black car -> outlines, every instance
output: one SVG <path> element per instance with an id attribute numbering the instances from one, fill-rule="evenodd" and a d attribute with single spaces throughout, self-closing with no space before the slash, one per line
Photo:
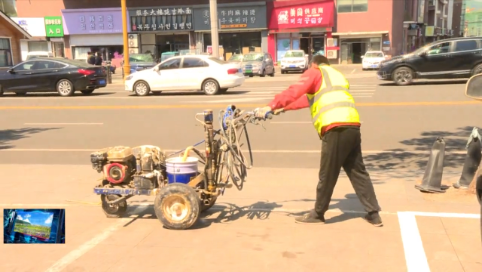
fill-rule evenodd
<path id="1" fill-rule="evenodd" d="M 0 96 L 5 92 L 13 92 L 19 95 L 24 95 L 29 92 L 51 92 L 56 91 L 62 96 L 69 96 L 73 95 L 75 91 L 81 91 L 81 93 L 86 95 L 90 94 L 96 89 L 107 86 L 106 75 L 104 67 L 90 65 L 82 61 L 59 58 L 36 58 L 21 63 L 6 71 L 0 72 Z"/>
<path id="2" fill-rule="evenodd" d="M 441 79 L 468 78 L 474 75 L 482 72 L 482 37 L 469 37 L 465 38 L 454 38 L 436 41 L 417 50 L 412 53 L 394 57 L 389 60 L 382 61 L 379 70 L 377 74 L 379 79 L 384 80 L 393 81 L 398 85 L 408 85 L 412 83 L 414 79 Z"/>

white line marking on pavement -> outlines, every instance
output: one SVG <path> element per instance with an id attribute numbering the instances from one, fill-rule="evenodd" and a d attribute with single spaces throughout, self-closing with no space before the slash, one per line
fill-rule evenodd
<path id="1" fill-rule="evenodd" d="M 412 212 L 413 215 L 416 216 L 438 217 L 453 218 L 463 218 L 476 219 L 480 219 L 480 214 L 475 214 L 455 213 L 445 213 L 427 212 Z"/>
<path id="2" fill-rule="evenodd" d="M 94 152 L 99 150 L 103 148 L 93 149 L 29 149 L 14 148 L 10 149 L 0 149 L 0 152 Z M 412 151 L 408 150 L 401 151 L 371 150 L 367 150 L 365 151 L 361 151 L 365 154 L 378 154 L 382 153 L 389 154 L 401 154 L 405 153 L 416 154 L 429 154 L 429 150 L 425 151 L 416 150 Z M 294 153 L 292 154 L 301 153 L 319 153 L 319 150 L 252 150 L 253 153 Z M 465 155 L 467 151 L 453 151 L 449 152 L 446 152 L 446 154 L 461 154 Z M 176 152 L 180 150 L 163 150 L 166 152 Z"/>
<path id="3" fill-rule="evenodd" d="M 402 241 L 404 249 L 407 268 L 407 272 L 430 272 L 430 270 L 420 235 L 415 216 L 413 213 L 407 212 L 398 212 L 398 216 L 400 227 Z"/>
<path id="4" fill-rule="evenodd" d="M 350 73 L 352 74 L 357 70 L 355 69 Z"/>
<path id="5" fill-rule="evenodd" d="M 24 125 L 103 125 L 103 123 L 24 123 Z"/>
<path id="6" fill-rule="evenodd" d="M 61 271 L 67 267 L 70 264 L 79 258 L 87 252 L 106 239 L 114 232 L 127 223 L 132 219 L 120 219 L 120 220 L 89 241 L 83 244 L 79 247 L 69 253 L 45 271 L 48 272 L 54 272 Z"/>

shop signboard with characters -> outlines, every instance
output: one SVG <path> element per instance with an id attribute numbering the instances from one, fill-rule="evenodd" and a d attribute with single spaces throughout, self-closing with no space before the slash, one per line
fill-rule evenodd
<path id="1" fill-rule="evenodd" d="M 271 30 L 297 28 L 314 28 L 333 27 L 334 23 L 334 1 L 327 1 L 329 2 L 324 2 L 300 5 L 294 5 L 279 7 L 275 7 L 272 12 L 269 23 L 269 29 Z"/>
<path id="2" fill-rule="evenodd" d="M 235 6 L 233 5 L 218 5 L 218 26 L 220 30 L 243 29 L 267 29 L 266 8 L 266 3 L 261 3 L 247 4 L 243 5 L 239 4 Z M 208 5 L 194 8 L 194 31 L 209 31 L 211 28 L 211 22 L 210 9 Z"/>
<path id="3" fill-rule="evenodd" d="M 177 7 L 156 7 L 129 9 L 128 14 L 130 19 L 129 32 L 142 32 L 157 31 L 155 32 L 164 31 L 170 32 L 185 31 L 189 31 L 193 30 L 193 25 L 192 21 L 193 11 L 192 7 L 181 6 Z"/>
<path id="4" fill-rule="evenodd" d="M 64 21 L 64 34 L 67 35 L 92 34 L 120 34 L 123 32 L 122 27 L 122 14 L 120 8 L 108 8 L 104 9 L 100 8 L 101 9 L 84 9 L 62 10 Z"/>

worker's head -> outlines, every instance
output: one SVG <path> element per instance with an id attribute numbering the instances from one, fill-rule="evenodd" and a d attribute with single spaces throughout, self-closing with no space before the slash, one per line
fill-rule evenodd
<path id="1" fill-rule="evenodd" d="M 325 56 L 321 55 L 315 55 L 312 59 L 311 64 L 312 68 L 316 68 L 322 64 L 329 65 L 330 65 L 329 61 L 328 60 Z"/>

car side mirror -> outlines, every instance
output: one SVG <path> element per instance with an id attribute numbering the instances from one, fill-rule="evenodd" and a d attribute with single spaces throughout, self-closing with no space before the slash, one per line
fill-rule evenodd
<path id="1" fill-rule="evenodd" d="M 475 100 L 482 101 L 482 74 L 478 74 L 473 76 L 467 81 L 465 89 L 465 95 L 470 98 Z"/>
<path id="2" fill-rule="evenodd" d="M 15 73 L 14 69 L 10 69 L 6 71 L 11 74 L 15 74 Z"/>
<path id="3" fill-rule="evenodd" d="M 159 66 L 158 68 L 157 66 L 153 68 L 153 71 L 158 72 L 159 72 Z"/>
<path id="4" fill-rule="evenodd" d="M 422 57 L 423 57 L 427 55 L 427 52 L 425 51 L 421 51 L 423 52 L 419 53 L 419 56 Z"/>
<path id="5" fill-rule="evenodd" d="M 365 56 L 361 56 L 361 59 L 365 58 L 363 57 Z"/>

